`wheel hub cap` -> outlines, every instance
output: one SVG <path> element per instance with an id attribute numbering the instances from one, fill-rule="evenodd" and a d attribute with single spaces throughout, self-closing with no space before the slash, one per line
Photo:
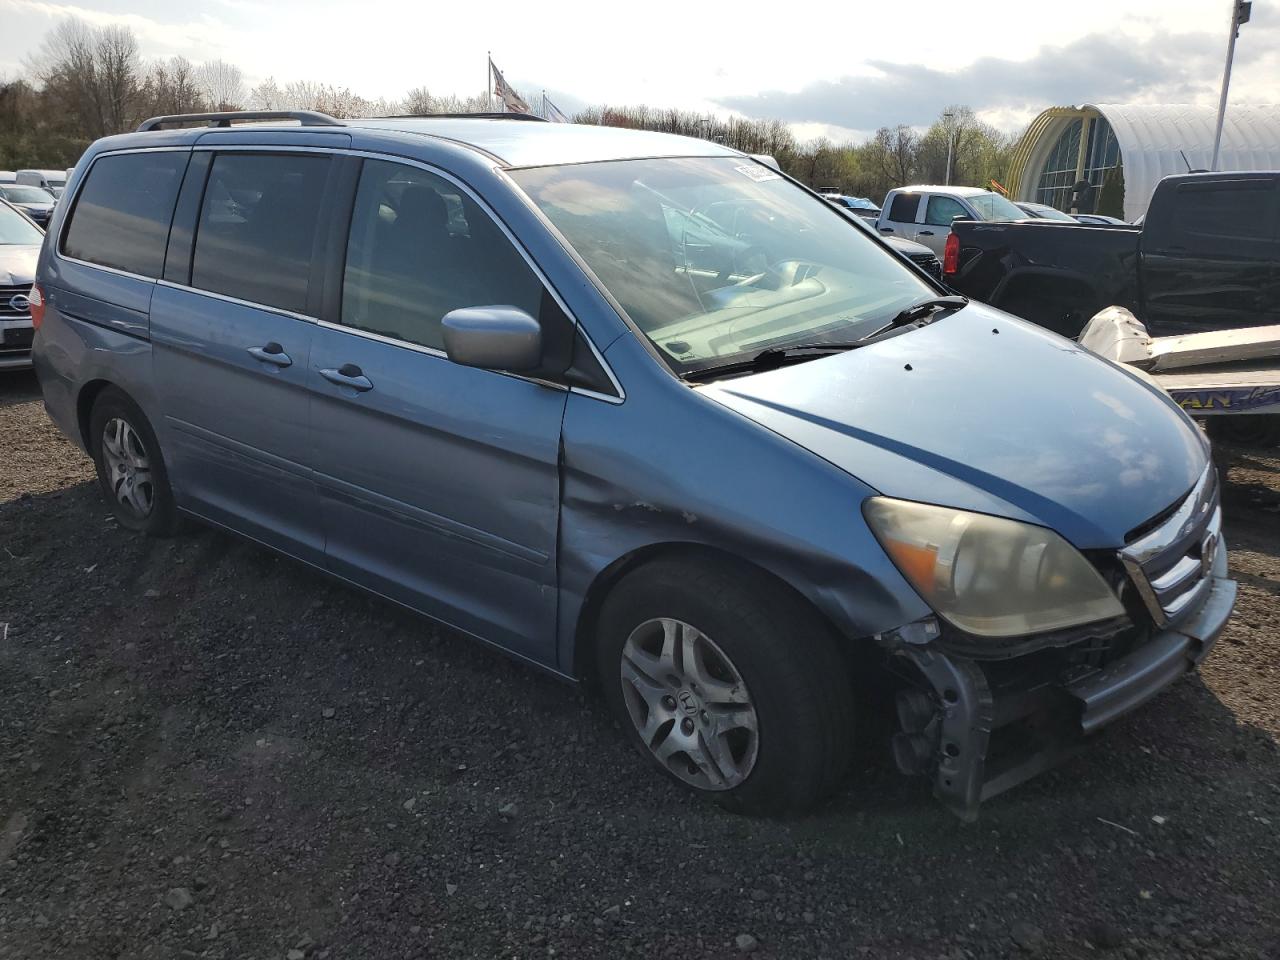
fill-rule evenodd
<path id="1" fill-rule="evenodd" d="M 758 750 L 758 720 L 754 705 L 739 672 L 722 650 L 705 634 L 688 623 L 670 618 L 656 618 L 639 625 L 625 642 L 621 663 L 621 682 L 628 713 L 641 738 L 652 754 L 680 779 L 702 790 L 729 790 L 743 782 L 754 767 Z"/>

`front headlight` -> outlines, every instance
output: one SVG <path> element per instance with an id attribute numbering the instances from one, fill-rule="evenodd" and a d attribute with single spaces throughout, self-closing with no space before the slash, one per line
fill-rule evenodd
<path id="1" fill-rule="evenodd" d="M 936 612 L 963 631 L 984 637 L 1012 637 L 1070 627 L 1124 615 L 1124 607 L 1101 576 L 1078 551 L 1052 530 L 1012 520 L 920 503 L 877 497 L 865 501 L 864 511 L 871 528 L 895 565 Z"/>

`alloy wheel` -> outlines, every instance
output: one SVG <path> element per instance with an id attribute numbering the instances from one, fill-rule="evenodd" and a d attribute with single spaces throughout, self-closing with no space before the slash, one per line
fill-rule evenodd
<path id="1" fill-rule="evenodd" d="M 758 716 L 740 673 L 720 647 L 704 633 L 688 623 L 670 618 L 655 618 L 636 627 L 623 646 L 621 661 L 621 681 L 627 712 L 646 747 L 672 774 L 700 790 L 725 791 L 740 785 L 751 774 L 758 752 Z"/>
<path id="2" fill-rule="evenodd" d="M 108 420 L 103 429 L 102 450 L 110 489 L 121 505 L 140 520 L 148 517 L 153 509 L 155 495 L 149 456 L 139 433 L 123 418 L 116 417 Z"/>

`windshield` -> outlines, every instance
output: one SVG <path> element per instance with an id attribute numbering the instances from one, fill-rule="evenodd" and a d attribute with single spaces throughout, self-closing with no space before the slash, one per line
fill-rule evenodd
<path id="1" fill-rule="evenodd" d="M 47 204 L 52 203 L 54 198 L 46 191 L 37 187 L 23 186 L 0 185 L 0 197 L 14 203 L 30 203 Z"/>
<path id="2" fill-rule="evenodd" d="M 1034 215 L 1044 219 L 1069 222 L 1070 223 L 1079 223 L 1076 219 L 1064 212 L 1050 206 L 1037 204 L 1031 205 Z"/>
<path id="3" fill-rule="evenodd" d="M 23 216 L 7 205 L 0 204 L 0 245 L 40 245 L 43 240 L 43 233 Z"/>
<path id="4" fill-rule="evenodd" d="M 988 192 L 964 198 L 973 207 L 984 221 L 1007 221 L 1025 219 L 1029 216 L 1009 200 L 997 194 Z"/>
<path id="5" fill-rule="evenodd" d="M 511 175 L 572 245 L 636 325 L 680 372 L 703 369 L 768 348 L 820 341 L 849 342 L 880 328 L 901 310 L 937 292 L 829 204 L 790 183 L 771 170 L 737 157 L 633 160 L 516 170 Z"/>

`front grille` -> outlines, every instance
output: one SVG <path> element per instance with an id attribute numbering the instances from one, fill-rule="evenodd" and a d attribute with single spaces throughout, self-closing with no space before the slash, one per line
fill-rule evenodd
<path id="1" fill-rule="evenodd" d="M 25 319 L 29 317 L 29 310 L 26 304 L 31 288 L 31 284 L 19 286 L 0 286 L 0 320 Z M 16 307 L 13 302 L 15 297 L 21 298 Z"/>
<path id="2" fill-rule="evenodd" d="M 1120 551 L 1120 559 L 1157 625 L 1161 627 L 1171 626 L 1196 609 L 1211 587 L 1213 562 L 1221 541 L 1221 522 L 1220 495 L 1216 472 L 1210 463 L 1193 489 L 1164 519 Z"/>
<path id="3" fill-rule="evenodd" d="M 936 278 L 940 279 L 942 274 L 941 263 L 937 257 L 931 254 L 920 254 L 911 256 L 910 259 L 917 265 Z"/>

